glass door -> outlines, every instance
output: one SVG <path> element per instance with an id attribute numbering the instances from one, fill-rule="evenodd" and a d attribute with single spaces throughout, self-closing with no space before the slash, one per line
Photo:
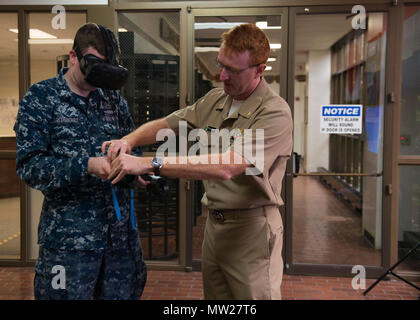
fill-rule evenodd
<path id="1" fill-rule="evenodd" d="M 420 133 L 419 129 L 420 123 L 420 77 L 418 72 L 420 65 L 420 43 L 419 39 L 420 31 L 420 5 L 405 5 L 404 12 L 402 43 L 402 66 L 400 136 L 399 169 L 399 201 L 398 234 L 397 242 L 398 250 L 398 259 L 402 259 L 415 247 L 420 243 Z M 403 262 L 399 268 L 399 271 L 410 272 L 418 272 L 420 269 L 420 250 L 410 255 Z"/>
<path id="2" fill-rule="evenodd" d="M 385 82 L 387 38 L 387 8 L 371 10 L 361 6 L 352 14 L 352 7 L 328 8 L 293 8 L 290 30 L 293 43 L 288 56 L 293 56 L 294 76 L 289 75 L 289 83 L 294 113 L 294 141 L 293 166 L 288 175 L 287 238 L 286 272 L 297 273 L 351 276 L 353 265 L 364 265 L 368 276 L 375 276 L 382 270 L 384 247 L 383 207 L 382 203 L 385 191 L 383 176 L 385 115 Z"/>
<path id="3" fill-rule="evenodd" d="M 281 8 L 239 8 L 233 9 L 228 8 L 224 9 L 192 9 L 188 18 L 189 42 L 191 46 L 189 53 L 192 57 L 189 67 L 190 80 L 188 105 L 203 96 L 210 90 L 216 87 L 222 87 L 223 83 L 219 79 L 219 72 L 216 66 L 216 60 L 221 42 L 222 33 L 227 31 L 236 25 L 246 23 L 253 23 L 263 29 L 270 41 L 271 51 L 266 70 L 263 75 L 270 87 L 281 96 L 286 98 L 287 40 L 287 9 Z M 192 188 L 191 199 L 193 210 L 189 218 L 191 234 L 190 249 L 193 268 L 199 270 L 201 265 L 201 248 L 207 212 L 206 208 L 201 205 L 201 201 L 204 191 L 201 181 L 189 181 Z"/>
<path id="4" fill-rule="evenodd" d="M 16 141 L 13 127 L 16 117 L 18 109 L 19 93 L 19 79 L 18 50 L 17 33 L 13 32 L 18 29 L 18 13 L 14 13 L 0 12 L 0 36 L 2 40 L 2 45 L 0 48 L 0 71 L 3 75 L 0 80 L 0 168 L 2 178 L 0 184 L 0 260 L 9 260 L 19 261 L 21 257 L 21 218 L 20 214 L 21 192 L 20 181 L 16 174 L 15 164 L 16 162 Z"/>
<path id="5" fill-rule="evenodd" d="M 129 69 L 129 79 L 121 90 L 121 94 L 128 102 L 135 126 L 138 127 L 144 123 L 166 116 L 179 108 L 180 85 L 180 14 L 178 10 L 172 11 L 152 10 L 154 11 L 136 11 L 118 12 L 118 31 L 121 54 L 120 58 L 122 65 Z M 180 213 L 184 211 L 185 205 L 182 200 L 185 196 L 180 179 L 165 179 L 166 183 L 160 187 L 156 185 L 146 189 L 136 188 L 134 195 L 134 205 L 137 218 L 144 257 L 149 265 L 161 265 L 175 267 L 183 263 L 182 233 L 179 229 L 183 219 Z M 143 155 L 148 156 L 155 156 L 159 143 L 154 145 L 142 147 Z"/>

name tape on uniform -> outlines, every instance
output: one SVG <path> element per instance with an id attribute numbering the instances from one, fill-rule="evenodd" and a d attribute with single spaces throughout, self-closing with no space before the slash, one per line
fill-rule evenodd
<path id="1" fill-rule="evenodd" d="M 330 133 L 339 134 L 362 134 L 362 123 L 363 105 L 326 105 L 321 107 L 321 118 L 320 129 L 321 133 L 332 134 Z"/>

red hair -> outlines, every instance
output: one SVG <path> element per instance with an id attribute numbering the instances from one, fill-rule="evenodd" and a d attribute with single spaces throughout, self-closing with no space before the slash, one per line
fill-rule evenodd
<path id="1" fill-rule="evenodd" d="M 233 28 L 227 32 L 222 34 L 222 43 L 228 55 L 234 52 L 241 53 L 248 50 L 250 55 L 250 59 L 249 64 L 252 65 L 266 63 L 270 54 L 270 46 L 267 37 L 263 31 L 254 24 L 243 24 Z"/>

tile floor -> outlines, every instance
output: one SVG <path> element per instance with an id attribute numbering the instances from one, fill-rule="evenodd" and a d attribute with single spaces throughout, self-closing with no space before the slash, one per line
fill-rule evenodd
<path id="1" fill-rule="evenodd" d="M 363 296 L 363 290 L 354 290 L 351 285 L 351 278 L 300 276 L 285 275 L 282 286 L 282 295 L 284 300 L 419 300 L 420 291 L 397 279 L 382 281 L 365 296 Z M 201 279 L 201 272 L 159 271 L 151 270 L 148 274 L 148 280 L 142 298 L 144 300 L 186 300 L 203 299 Z M 0 300 L 33 300 L 33 280 L 34 272 L 32 267 L 0 267 Z M 375 279 L 367 279 L 366 287 L 373 283 Z"/>

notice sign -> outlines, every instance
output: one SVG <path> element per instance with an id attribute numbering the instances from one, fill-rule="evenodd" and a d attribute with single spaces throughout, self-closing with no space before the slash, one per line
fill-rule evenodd
<path id="1" fill-rule="evenodd" d="M 321 120 L 320 127 L 321 133 L 332 134 L 330 133 L 339 134 L 362 134 L 362 113 L 363 105 L 327 105 L 321 107 Z"/>

